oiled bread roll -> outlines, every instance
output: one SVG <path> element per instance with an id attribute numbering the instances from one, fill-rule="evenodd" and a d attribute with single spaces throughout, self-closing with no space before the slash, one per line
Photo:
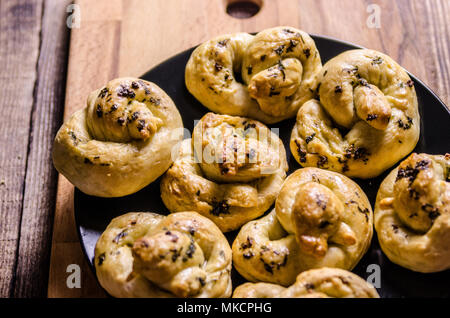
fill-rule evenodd
<path id="1" fill-rule="evenodd" d="M 102 287 L 110 294 L 115 297 L 230 297 L 232 288 L 230 275 L 231 267 L 231 249 L 225 237 L 213 222 L 195 212 L 181 212 L 165 216 L 153 213 L 128 213 L 112 220 L 97 242 L 95 250 L 95 266 L 98 279 Z"/>
<path id="2" fill-rule="evenodd" d="M 171 212 L 190 210 L 196 211 L 212 220 L 224 232 L 235 230 L 245 223 L 262 215 L 274 202 L 286 175 L 287 165 L 285 149 L 280 139 L 264 125 L 257 121 L 246 118 L 208 113 L 199 122 L 194 130 L 192 139 L 184 140 L 181 145 L 179 156 L 161 180 L 161 196 L 164 203 Z"/>
<path id="3" fill-rule="evenodd" d="M 373 232 L 373 218 L 371 206 L 365 194 L 356 183 L 341 174 L 316 168 L 304 168 L 296 171 L 287 178 L 277 198 L 274 210 L 265 217 L 248 223 L 242 227 L 233 244 L 233 263 L 238 272 L 248 280 L 254 282 L 260 281 L 274 283 L 286 286 L 292 284 L 299 273 L 313 268 L 328 267 L 335 267 L 350 270 L 357 264 L 369 247 Z"/>
<path id="4" fill-rule="evenodd" d="M 348 271 L 336 268 L 325 268 L 308 270 L 298 275 L 294 284 L 286 288 L 280 285 L 265 283 L 246 283 L 237 287 L 233 294 L 233 298 L 331 298 L 380 298 L 375 288 L 358 276 Z"/>
<path id="5" fill-rule="evenodd" d="M 428 273 L 450 269 L 450 156 L 419 154 L 413 153 L 388 175 L 382 183 L 377 196 L 374 217 L 374 221 L 380 245 L 383 251 L 392 262 L 414 271 Z"/>
<path id="6" fill-rule="evenodd" d="M 347 51 L 328 61 L 324 66 L 318 79 L 318 100 L 311 100 L 305 103 L 298 112 L 296 124 L 292 133 L 290 147 L 295 158 L 304 167 L 313 166 L 340 172 L 350 177 L 369 178 L 377 176 L 413 150 L 418 140 L 420 131 L 420 121 L 417 98 L 412 80 L 400 66 L 388 56 L 373 50 L 359 49 Z"/>
<path id="7" fill-rule="evenodd" d="M 299 108 L 303 103 L 312 98 L 317 76 L 322 66 L 319 53 L 312 38 L 306 33 L 291 27 L 277 27 L 262 31 L 255 36 L 245 33 L 230 34 L 217 37 L 202 44 L 193 52 L 187 64 L 185 74 L 185 81 L 188 89 L 204 106 L 217 113 L 254 118 L 265 123 L 274 123 L 295 116 Z M 243 79 L 238 81 L 234 74 L 239 74 Z"/>
<path id="8" fill-rule="evenodd" d="M 117 197 L 134 193 L 149 184 L 165 172 L 171 164 L 171 150 L 183 137 L 183 124 L 176 106 L 167 94 L 155 84 L 135 78 L 119 78 L 111 81 L 105 86 L 91 93 L 88 98 L 87 107 L 75 113 L 59 130 L 54 141 L 53 154 L 53 162 L 56 169 L 66 177 L 69 181 L 86 194 L 104 197 Z"/>

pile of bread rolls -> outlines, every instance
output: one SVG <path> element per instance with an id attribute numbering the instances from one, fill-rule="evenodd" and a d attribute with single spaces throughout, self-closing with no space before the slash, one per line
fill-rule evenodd
<path id="1" fill-rule="evenodd" d="M 450 269 L 450 155 L 411 154 L 420 137 L 420 118 L 414 84 L 404 69 L 387 55 L 370 49 L 350 50 L 336 56 L 323 65 L 314 40 L 306 33 L 291 27 L 275 27 L 253 35 L 245 33 L 223 35 L 203 43 L 194 50 L 186 66 L 185 81 L 187 90 L 210 111 L 197 123 L 190 139 L 183 140 L 183 123 L 179 111 L 169 96 L 155 84 L 136 78 L 116 78 L 89 95 L 87 107 L 77 112 L 60 128 L 54 143 L 53 159 L 56 169 L 85 194 L 102 197 L 118 197 L 131 194 L 147 186 L 161 176 L 160 187 L 162 200 L 171 214 L 166 216 L 153 212 L 127 213 L 113 220 L 100 237 L 95 248 L 95 267 L 99 282 L 108 293 L 117 297 L 379 297 L 374 287 L 351 272 L 369 248 L 375 228 L 382 250 L 391 261 L 410 270 L 427 273 Z M 290 151 L 301 167 L 287 177 L 288 165 L 282 140 L 264 124 L 275 124 L 296 116 L 290 140 Z M 393 168 L 380 187 L 373 210 L 365 193 L 352 178 L 371 179 Z M 233 289 L 230 275 L 232 266 L 249 282 Z M 222 233 L 240 230 L 231 246 Z"/>

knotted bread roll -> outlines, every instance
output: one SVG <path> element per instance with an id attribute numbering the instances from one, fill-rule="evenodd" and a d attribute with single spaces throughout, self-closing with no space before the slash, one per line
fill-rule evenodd
<path id="1" fill-rule="evenodd" d="M 392 262 L 414 271 L 427 273 L 442 271 L 450 268 L 450 156 L 419 154 L 413 153 L 386 177 L 380 186 L 376 201 L 374 219 L 380 245 L 383 251 Z"/>
<path id="2" fill-rule="evenodd" d="M 217 37 L 200 45 L 192 54 L 186 66 L 185 81 L 188 89 L 204 106 L 217 113 L 254 118 L 265 123 L 275 123 L 290 117 L 294 117 L 301 105 L 312 97 L 315 88 L 316 78 L 322 66 L 319 53 L 312 38 L 306 33 L 291 27 L 277 27 L 262 31 L 255 36 L 245 33 L 230 34 Z M 243 77 L 238 81 L 237 76 Z"/>
<path id="3" fill-rule="evenodd" d="M 231 267 L 231 249 L 225 237 L 213 222 L 195 212 L 181 212 L 165 216 L 153 213 L 128 213 L 112 220 L 97 242 L 95 250 L 95 266 L 98 279 L 102 287 L 110 294 L 116 297 L 230 297 L 232 288 L 230 275 Z"/>
<path id="4" fill-rule="evenodd" d="M 280 285 L 265 283 L 246 283 L 237 287 L 233 294 L 233 298 L 331 298 L 380 298 L 375 288 L 358 276 L 348 271 L 336 268 L 325 268 L 313 269 L 304 272 L 298 275 L 294 284 L 286 288 Z"/>
<path id="5" fill-rule="evenodd" d="M 271 207 L 276 197 L 286 176 L 287 166 L 285 149 L 280 139 L 264 125 L 257 121 L 246 118 L 208 113 L 199 122 L 194 129 L 192 139 L 182 141 L 178 158 L 164 176 L 161 182 L 161 196 L 164 203 L 171 212 L 176 212 L 190 210 L 196 211 L 212 220 L 224 232 L 236 229 L 247 222 L 260 216 Z"/>
<path id="6" fill-rule="evenodd" d="M 233 244 L 233 263 L 238 272 L 248 280 L 254 282 L 263 281 L 287 286 L 293 283 L 299 273 L 313 268 L 328 267 L 335 267 L 350 270 L 357 264 L 370 245 L 373 229 L 372 209 L 366 196 L 357 184 L 341 174 L 316 168 L 304 168 L 296 171 L 286 179 L 276 200 L 275 209 L 265 217 L 248 223 L 242 227 Z"/>
<path id="7" fill-rule="evenodd" d="M 374 50 L 360 49 L 345 52 L 332 59 L 325 64 L 318 79 L 318 100 L 311 100 L 305 103 L 298 112 L 296 124 L 292 133 L 290 147 L 295 158 L 303 166 L 314 166 L 340 172 L 350 177 L 371 178 L 380 174 L 414 149 L 419 137 L 420 129 L 420 121 L 417 98 L 413 83 L 406 71 L 388 56 Z"/>
<path id="8" fill-rule="evenodd" d="M 183 137 L 183 124 L 176 106 L 167 94 L 155 84 L 143 80 L 131 78 L 120 78 L 111 81 L 104 87 L 93 92 L 89 96 L 86 108 L 76 112 L 60 129 L 56 136 L 53 149 L 53 160 L 55 168 L 66 177 L 69 181 L 86 194 L 104 197 L 118 197 L 133 193 L 141 189 L 156 179 L 168 169 L 172 161 L 171 150 Z"/>

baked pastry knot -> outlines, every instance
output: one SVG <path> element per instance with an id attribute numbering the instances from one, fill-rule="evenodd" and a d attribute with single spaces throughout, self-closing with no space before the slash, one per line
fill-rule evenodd
<path id="1" fill-rule="evenodd" d="M 381 184 L 376 201 L 374 219 L 380 245 L 383 251 L 392 262 L 414 271 L 427 273 L 442 271 L 450 268 L 450 155 L 433 155 L 413 153 L 388 175 Z"/>
<path id="2" fill-rule="evenodd" d="M 280 285 L 265 283 L 246 283 L 237 287 L 233 294 L 233 298 L 380 298 L 375 288 L 358 276 L 346 270 L 335 268 L 325 268 L 313 269 L 304 272 L 298 275 L 294 284 L 286 288 Z"/>
<path id="3" fill-rule="evenodd" d="M 372 209 L 366 196 L 356 183 L 341 174 L 316 168 L 305 168 L 296 171 L 286 179 L 276 200 L 275 209 L 266 216 L 258 220 L 250 222 L 243 226 L 233 243 L 233 263 L 238 272 L 248 280 L 254 282 L 260 281 L 274 283 L 286 286 L 292 284 L 299 273 L 313 268 L 328 267 L 335 267 L 350 270 L 356 265 L 367 250 L 371 241 L 373 230 Z"/>
<path id="4" fill-rule="evenodd" d="M 350 177 L 371 178 L 380 174 L 414 149 L 419 137 L 420 129 L 420 121 L 417 98 L 412 80 L 404 70 L 388 56 L 373 50 L 359 49 L 345 52 L 332 59 L 325 64 L 318 79 L 318 100 L 314 99 L 306 102 L 298 112 L 296 123 L 291 136 L 290 148 L 295 158 L 302 166 L 314 166 L 340 172 Z"/>
<path id="5" fill-rule="evenodd" d="M 95 266 L 98 279 L 102 287 L 110 294 L 115 297 L 229 297 L 231 293 L 231 249 L 225 237 L 213 222 L 195 212 L 181 212 L 167 216 L 151 213 L 128 213 L 112 220 L 97 242 L 95 250 Z"/>
<path id="6" fill-rule="evenodd" d="M 301 105 L 312 97 L 316 82 L 316 78 L 322 66 L 319 53 L 312 38 L 306 33 L 291 27 L 277 27 L 262 31 L 255 36 L 245 33 L 230 34 L 217 37 L 202 44 L 194 50 L 187 64 L 185 74 L 185 80 L 187 88 L 204 106 L 217 113 L 254 118 L 265 123 L 275 123 L 290 117 L 294 117 Z"/>
<path id="7" fill-rule="evenodd" d="M 155 84 L 135 78 L 119 78 L 111 81 L 105 86 L 89 94 L 86 108 L 78 111 L 61 127 L 56 136 L 53 148 L 53 161 L 55 168 L 84 193 L 102 197 L 118 197 L 133 193 L 141 189 L 162 175 L 170 167 L 172 149 L 183 137 L 183 126 L 181 117 L 175 105 L 168 95 Z"/>
<path id="8" fill-rule="evenodd" d="M 199 122 L 194 129 L 192 139 L 184 140 L 181 145 L 178 159 L 174 163 L 161 180 L 161 196 L 164 203 L 171 212 L 190 210 L 196 211 L 212 220 L 224 232 L 235 230 L 245 223 L 262 215 L 273 204 L 285 178 L 287 169 L 286 153 L 283 144 L 276 134 L 259 122 L 246 118 L 208 113 Z"/>

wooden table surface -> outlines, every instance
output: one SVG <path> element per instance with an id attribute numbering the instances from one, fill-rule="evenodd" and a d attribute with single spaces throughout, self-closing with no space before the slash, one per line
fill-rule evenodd
<path id="1" fill-rule="evenodd" d="M 219 34 L 240 31 L 253 32 L 277 25 L 288 25 L 302 29 L 310 33 L 330 36 L 384 52 L 389 55 L 427 84 L 448 105 L 450 101 L 450 26 L 450 0 L 251 0 L 263 4 L 259 13 L 250 19 L 236 19 L 226 14 L 226 0 L 80 0 L 75 2 L 81 11 L 81 27 L 70 30 L 66 25 L 68 0 L 0 0 L 0 110 L 4 119 L 0 126 L 0 297 L 104 297 L 104 293 L 99 287 L 82 254 L 73 219 L 73 188 L 64 177 L 58 176 L 51 163 L 52 142 L 58 128 L 74 111 L 85 106 L 87 94 L 110 79 L 120 76 L 138 76 L 172 55 Z M 69 274 L 65 271 L 70 263 L 81 266 L 81 288 L 67 288 L 66 281 Z M 376 4 L 381 17 L 378 29 L 371 24 L 372 4 Z"/>

